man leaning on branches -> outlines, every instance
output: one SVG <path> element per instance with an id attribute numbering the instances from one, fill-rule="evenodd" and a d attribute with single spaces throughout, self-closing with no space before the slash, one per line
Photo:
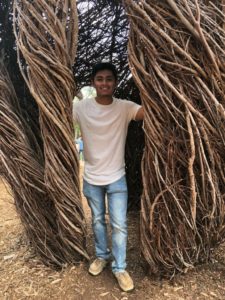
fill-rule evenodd
<path id="1" fill-rule="evenodd" d="M 95 276 L 100 274 L 111 258 L 112 260 L 112 271 L 116 278 L 120 287 L 124 291 L 131 291 L 134 287 L 133 281 L 126 270 L 127 223 L 127 201 L 128 195 L 125 174 L 125 162 L 124 158 L 125 150 L 125 143 L 129 122 L 132 120 L 143 120 L 143 110 L 142 106 L 127 100 L 123 100 L 113 97 L 114 92 L 117 85 L 117 72 L 115 66 L 110 63 L 102 62 L 94 66 L 92 72 L 92 85 L 96 90 L 97 96 L 92 98 L 86 98 L 74 104 L 73 111 L 74 120 L 79 124 L 84 144 L 84 168 L 83 193 L 91 209 L 92 215 L 92 224 L 95 241 L 95 250 L 96 258 L 91 264 L 89 268 L 89 273 Z M 107 230 L 105 218 L 106 209 L 105 200 L 105 196 L 107 196 L 109 214 L 112 231 L 112 250 L 110 251 L 107 244 Z"/>

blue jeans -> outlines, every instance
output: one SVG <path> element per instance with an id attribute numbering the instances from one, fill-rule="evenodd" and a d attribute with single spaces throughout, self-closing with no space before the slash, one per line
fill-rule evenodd
<path id="1" fill-rule="evenodd" d="M 112 183 L 102 186 L 89 184 L 88 182 L 84 180 L 83 191 L 85 197 L 86 197 L 92 213 L 92 224 L 95 240 L 95 249 L 97 258 L 109 259 L 111 256 L 107 243 L 107 229 L 105 219 L 106 208 L 105 203 L 105 197 L 107 194 L 108 208 L 110 219 L 110 223 L 112 230 L 112 255 L 113 259 L 112 264 L 112 270 L 114 273 L 124 271 L 126 267 L 126 257 L 127 235 L 127 185 L 125 175 L 122 178 Z"/>

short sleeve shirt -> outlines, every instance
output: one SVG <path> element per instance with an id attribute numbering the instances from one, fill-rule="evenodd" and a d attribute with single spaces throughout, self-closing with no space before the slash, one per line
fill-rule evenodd
<path id="1" fill-rule="evenodd" d="M 141 106 L 131 101 L 114 98 L 112 103 L 108 105 L 99 104 L 94 98 L 87 98 L 73 104 L 73 117 L 80 127 L 84 145 L 84 159 L 85 163 L 84 172 L 84 179 L 91 184 L 98 185 L 107 185 L 121 178 L 125 173 L 125 162 L 124 158 L 125 152 L 125 144 L 128 126 L 130 121 L 134 120 L 137 112 Z"/>

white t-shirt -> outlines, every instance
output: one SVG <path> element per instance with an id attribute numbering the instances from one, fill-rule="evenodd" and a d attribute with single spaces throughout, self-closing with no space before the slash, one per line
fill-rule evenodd
<path id="1" fill-rule="evenodd" d="M 93 98 L 87 98 L 73 104 L 73 118 L 80 126 L 84 144 L 84 159 L 85 163 L 84 170 L 84 179 L 91 184 L 98 185 L 104 185 L 112 183 L 122 177 L 125 173 L 125 162 L 124 158 L 125 152 L 125 144 L 128 126 L 130 121 L 135 118 L 137 112 L 141 106 L 131 101 L 114 98 L 112 103 L 108 105 L 101 105 Z"/>

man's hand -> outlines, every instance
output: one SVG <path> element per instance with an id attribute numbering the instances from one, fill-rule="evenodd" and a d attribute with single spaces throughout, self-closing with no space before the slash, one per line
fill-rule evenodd
<path id="1" fill-rule="evenodd" d="M 135 121 L 139 121 L 144 119 L 144 111 L 142 106 L 138 111 L 135 117 Z"/>

